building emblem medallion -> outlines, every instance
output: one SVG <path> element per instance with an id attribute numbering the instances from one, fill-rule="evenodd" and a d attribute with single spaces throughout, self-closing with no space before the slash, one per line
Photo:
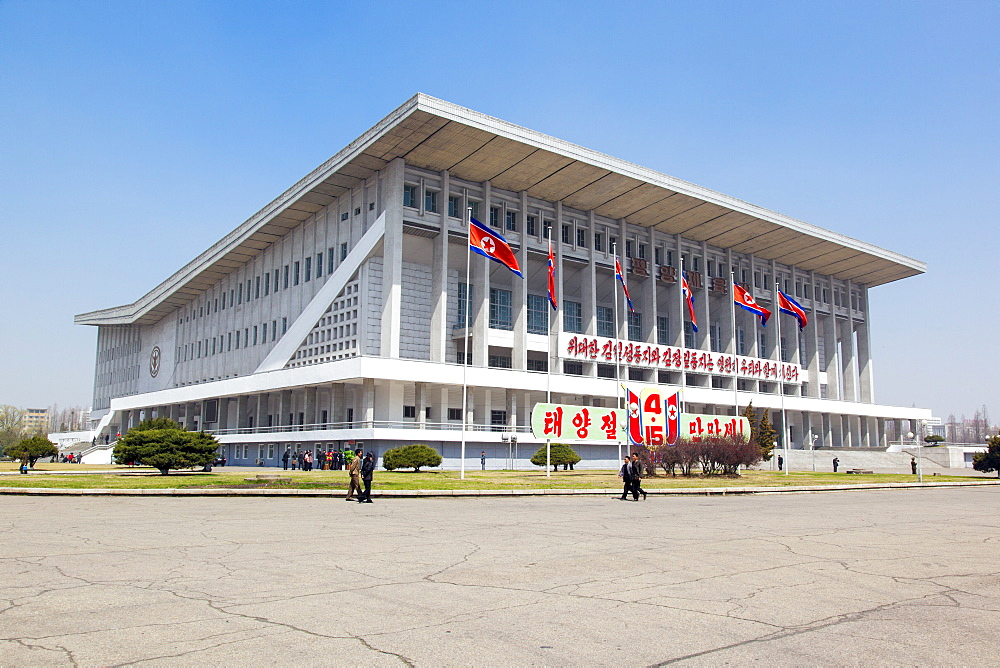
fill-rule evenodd
<path id="1" fill-rule="evenodd" d="M 159 347 L 155 346 L 151 352 L 149 364 L 149 370 L 151 377 L 155 378 L 157 375 L 159 370 L 161 358 L 161 352 Z"/>

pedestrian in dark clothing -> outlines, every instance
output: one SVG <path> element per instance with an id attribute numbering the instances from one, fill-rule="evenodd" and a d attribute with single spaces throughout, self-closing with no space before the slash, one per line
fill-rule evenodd
<path id="1" fill-rule="evenodd" d="M 911 457 L 911 471 L 913 475 L 917 475 L 917 463 L 915 459 L 916 458 Z"/>
<path id="2" fill-rule="evenodd" d="M 631 482 L 631 462 L 629 457 L 625 456 L 618 475 L 623 481 L 623 491 L 620 500 L 627 500 L 628 495 L 631 490 L 632 483 Z"/>
<path id="3" fill-rule="evenodd" d="M 783 463 L 784 461 L 782 456 L 778 454 L 777 459 L 777 467 L 779 471 L 783 471 Z"/>
<path id="4" fill-rule="evenodd" d="M 485 451 L 481 451 L 481 466 L 483 471 L 487 470 L 486 469 L 486 455 Z"/>
<path id="5" fill-rule="evenodd" d="M 361 465 L 361 477 L 364 485 L 364 489 L 359 496 L 358 503 L 372 503 L 370 495 L 374 469 L 375 467 L 373 452 L 368 452 Z"/>
<path id="6" fill-rule="evenodd" d="M 832 461 L 833 468 L 833 472 L 837 472 L 839 467 L 839 458 L 835 457 Z"/>
<path id="7" fill-rule="evenodd" d="M 631 483 L 633 498 L 634 501 L 638 501 L 640 493 L 645 501 L 648 494 L 640 486 L 641 479 L 643 472 L 642 464 L 637 454 L 633 452 L 631 462 Z"/>
<path id="8" fill-rule="evenodd" d="M 289 461 L 291 454 L 290 449 L 286 449 L 282 455 L 282 459 L 284 470 L 288 470 Z"/>

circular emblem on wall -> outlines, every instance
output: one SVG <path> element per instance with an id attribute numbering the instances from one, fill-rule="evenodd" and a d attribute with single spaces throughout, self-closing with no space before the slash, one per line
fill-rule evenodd
<path id="1" fill-rule="evenodd" d="M 155 346 L 152 350 L 150 355 L 149 368 L 150 375 L 155 378 L 157 375 L 159 370 L 161 358 L 161 352 L 159 347 Z"/>

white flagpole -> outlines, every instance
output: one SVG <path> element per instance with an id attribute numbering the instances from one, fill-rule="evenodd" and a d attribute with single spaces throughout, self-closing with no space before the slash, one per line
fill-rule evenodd
<path id="1" fill-rule="evenodd" d="M 548 349 L 546 395 L 546 403 L 551 404 L 551 368 L 555 357 L 552 353 L 551 322 L 551 303 L 546 303 L 546 309 L 547 319 Z M 551 439 L 546 436 L 546 477 L 551 477 Z M 546 260 L 546 280 L 548 283 L 548 262 L 552 255 L 551 225 L 549 228 L 549 255 Z M 553 293 L 552 297 L 556 297 Z"/>
<path id="2" fill-rule="evenodd" d="M 737 331 L 735 315 L 735 271 L 731 269 L 731 302 L 733 346 L 734 367 L 733 372 L 734 408 L 734 414 L 739 418 L 738 405 L 738 369 L 739 365 L 738 360 L 738 350 Z"/>
<path id="3" fill-rule="evenodd" d="M 471 302 L 471 277 L 470 273 L 471 255 L 471 220 L 472 208 L 468 206 L 466 220 L 467 252 L 465 310 L 465 327 L 463 365 L 462 421 L 461 450 L 460 454 L 461 462 L 461 479 L 465 479 L 465 465 L 467 436 L 468 398 L 467 374 L 469 358 L 469 330 Z"/>
<path id="4" fill-rule="evenodd" d="M 785 404 L 784 395 L 785 397 L 783 374 L 781 373 L 783 361 L 781 355 L 781 338 L 780 311 L 778 292 L 779 283 L 776 276 L 772 304 L 775 310 L 774 315 L 776 319 L 776 333 L 777 337 L 776 346 L 776 354 L 778 361 L 779 372 L 778 376 L 781 404 L 782 426 L 782 440 L 784 455 L 784 465 L 783 467 L 785 475 L 789 475 L 788 442 L 788 431 L 786 419 Z"/>
<path id="5" fill-rule="evenodd" d="M 619 325 L 617 313 L 618 304 L 617 293 L 617 286 L 614 285 L 614 281 L 617 281 L 618 257 L 615 243 L 610 243 L 613 255 L 615 264 L 613 268 L 615 274 L 613 278 L 614 316 L 614 326 L 613 353 L 615 361 L 616 377 L 616 406 L 618 410 L 622 409 L 621 385 L 620 363 L 618 350 Z M 622 442 L 621 433 L 625 426 L 619 425 L 617 435 L 618 456 L 617 460 L 619 464 L 622 459 Z M 624 414 L 627 421 L 627 409 Z"/>

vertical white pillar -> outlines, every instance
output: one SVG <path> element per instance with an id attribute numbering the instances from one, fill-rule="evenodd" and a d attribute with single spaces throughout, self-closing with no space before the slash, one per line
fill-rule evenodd
<path id="1" fill-rule="evenodd" d="M 404 183 L 405 161 L 401 158 L 395 158 L 386 169 L 385 232 L 383 240 L 381 341 L 380 355 L 384 357 L 398 358 L 400 350 L 402 259 L 403 237 L 402 223 L 403 219 L 402 195 Z"/>
<path id="2" fill-rule="evenodd" d="M 441 224 L 439 236 L 434 240 L 432 264 L 431 295 L 432 308 L 430 330 L 430 361 L 435 362 L 445 362 L 448 348 L 449 332 L 447 317 L 449 252 L 449 231 L 451 219 L 448 212 L 448 205 L 450 193 L 450 173 L 444 169 L 441 173 Z M 460 210 L 456 214 L 463 214 Z"/>

